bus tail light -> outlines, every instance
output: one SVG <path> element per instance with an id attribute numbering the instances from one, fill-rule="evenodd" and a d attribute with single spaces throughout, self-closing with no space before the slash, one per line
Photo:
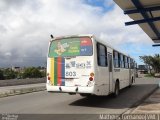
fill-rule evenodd
<path id="1" fill-rule="evenodd" d="M 92 81 L 93 81 L 94 73 L 92 72 L 91 71 L 89 80 Z"/>
<path id="2" fill-rule="evenodd" d="M 93 72 L 89 74 L 91 75 L 89 76 L 94 77 L 94 73 Z"/>
<path id="3" fill-rule="evenodd" d="M 90 77 L 89 80 L 92 81 L 93 81 L 93 77 Z"/>
<path id="4" fill-rule="evenodd" d="M 51 79 L 48 72 L 47 74 L 47 79 L 50 80 Z"/>

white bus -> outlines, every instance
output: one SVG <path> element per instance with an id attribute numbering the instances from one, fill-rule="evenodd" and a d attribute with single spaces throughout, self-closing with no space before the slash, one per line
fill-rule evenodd
<path id="1" fill-rule="evenodd" d="M 116 50 L 109 46 L 104 42 L 96 38 L 92 35 L 78 35 L 74 36 L 66 36 L 57 38 L 53 38 L 50 42 L 48 51 L 47 66 L 47 80 L 46 87 L 48 92 L 56 92 L 74 94 L 78 93 L 81 95 L 93 95 L 104 96 L 113 93 L 116 97 L 119 93 L 119 90 L 128 86 L 131 86 L 135 78 L 134 60 L 130 57 Z"/>

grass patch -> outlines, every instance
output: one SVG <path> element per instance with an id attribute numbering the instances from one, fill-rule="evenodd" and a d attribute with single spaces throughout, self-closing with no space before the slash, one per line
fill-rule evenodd
<path id="1" fill-rule="evenodd" d="M 151 74 L 146 74 L 145 77 L 155 77 L 154 74 L 155 73 L 149 73 Z"/>

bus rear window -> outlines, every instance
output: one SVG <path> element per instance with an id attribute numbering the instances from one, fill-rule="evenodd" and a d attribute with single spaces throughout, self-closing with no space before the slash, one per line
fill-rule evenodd
<path id="1" fill-rule="evenodd" d="M 87 37 L 77 37 L 73 38 L 64 38 L 52 41 L 50 45 L 49 51 L 49 55 L 47 56 L 52 57 L 60 57 L 75 56 L 91 56 L 93 53 L 93 47 L 92 43 L 91 38 Z"/>

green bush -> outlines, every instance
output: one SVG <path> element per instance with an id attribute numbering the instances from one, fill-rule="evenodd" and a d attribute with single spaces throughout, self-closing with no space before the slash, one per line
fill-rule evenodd
<path id="1" fill-rule="evenodd" d="M 18 78 L 16 79 L 27 78 L 39 78 L 47 76 L 46 75 L 46 73 L 45 68 L 41 68 L 37 67 L 38 68 L 33 67 L 30 67 L 26 68 L 22 71 L 16 72 L 14 71 L 10 68 L 5 69 L 1 70 L 0 71 L 0 80 L 7 79 L 13 79 Z"/>
<path id="2" fill-rule="evenodd" d="M 39 69 L 34 67 L 28 67 L 30 68 L 26 68 L 23 73 L 23 75 L 22 73 L 23 78 L 38 78 L 43 77 L 43 76 Z"/>
<path id="3" fill-rule="evenodd" d="M 3 80 L 4 78 L 3 72 L 4 71 L 0 70 L 0 80 Z"/>
<path id="4" fill-rule="evenodd" d="M 4 79 L 13 79 L 17 77 L 17 72 L 14 71 L 8 68 L 4 70 L 3 73 Z"/>

